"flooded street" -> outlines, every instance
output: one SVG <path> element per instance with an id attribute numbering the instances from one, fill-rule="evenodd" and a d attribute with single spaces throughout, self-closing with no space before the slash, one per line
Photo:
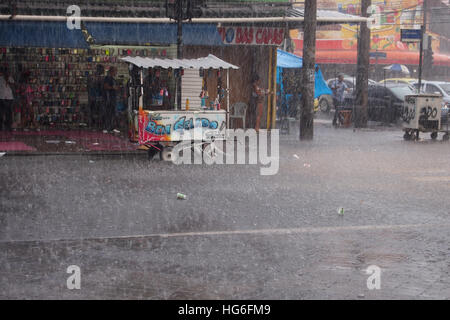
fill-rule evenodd
<path id="1" fill-rule="evenodd" d="M 422 141 L 405 141 L 399 128 L 334 129 L 326 118 L 316 123 L 314 142 L 298 142 L 298 129 L 292 129 L 290 136 L 280 136 L 280 172 L 271 176 L 260 176 L 260 165 L 176 165 L 158 160 L 148 161 L 146 155 L 100 156 L 89 155 L 57 156 L 4 156 L 0 158 L 0 202 L 2 210 L 0 229 L 0 298 L 7 299 L 274 299 L 450 299 L 450 144 L 424 135 Z M 81 290 L 68 290 L 66 284 L 69 265 L 79 266 L 81 271 Z M 380 289 L 368 290 L 366 268 L 375 265 L 381 269 Z M 177 193 L 186 194 L 186 200 L 177 200 Z"/>

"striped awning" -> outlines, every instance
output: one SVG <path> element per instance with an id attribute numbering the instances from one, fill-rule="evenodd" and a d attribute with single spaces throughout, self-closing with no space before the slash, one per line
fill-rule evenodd
<path id="1" fill-rule="evenodd" d="M 180 68 L 187 69 L 207 69 L 211 68 L 216 69 L 239 69 L 239 67 L 226 62 L 211 54 L 205 57 L 194 59 L 164 59 L 156 58 L 140 57 L 138 56 L 134 57 L 128 56 L 120 59 L 124 61 L 143 68 L 157 68 L 170 69 L 168 68 L 176 69 Z"/>

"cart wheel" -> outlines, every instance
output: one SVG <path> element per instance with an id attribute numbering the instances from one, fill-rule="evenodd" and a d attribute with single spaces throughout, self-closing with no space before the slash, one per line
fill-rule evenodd
<path id="1" fill-rule="evenodd" d="M 148 160 L 152 160 L 153 158 L 156 154 L 157 152 L 158 154 L 158 150 L 152 147 L 151 146 L 148 150 Z"/>
<path id="2" fill-rule="evenodd" d="M 409 131 L 405 131 L 404 136 L 403 135 L 404 140 L 408 141 L 411 140 L 412 136 L 411 138 L 411 133 Z"/>
<path id="3" fill-rule="evenodd" d="M 449 135 L 447 132 L 445 135 L 444 133 L 442 140 L 444 141 L 448 141 L 450 136 Z"/>
<path id="4" fill-rule="evenodd" d="M 436 140 L 436 139 L 438 135 L 438 133 L 436 132 L 432 132 L 431 135 L 431 139 Z"/>
<path id="5" fill-rule="evenodd" d="M 152 160 L 157 153 L 164 148 L 163 147 L 161 144 L 158 143 L 150 146 L 149 145 L 148 154 L 148 160 Z"/>
<path id="6" fill-rule="evenodd" d="M 216 149 L 214 144 L 210 143 L 206 144 L 205 144 L 203 148 L 203 156 L 204 160 L 206 157 L 207 161 L 206 159 L 207 163 L 210 159 L 210 161 L 214 161 L 219 155 L 218 151 Z"/>
<path id="7" fill-rule="evenodd" d="M 160 155 L 160 159 L 163 161 L 172 161 L 174 157 L 173 148 L 174 147 L 165 147 L 161 150 Z"/>

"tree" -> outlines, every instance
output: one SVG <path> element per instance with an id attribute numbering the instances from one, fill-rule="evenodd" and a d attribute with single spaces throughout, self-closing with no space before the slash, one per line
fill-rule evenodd
<path id="1" fill-rule="evenodd" d="M 431 36 L 427 36 L 427 47 L 424 51 L 423 64 L 423 73 L 425 77 L 430 77 L 432 74 L 432 68 L 434 61 L 431 38 Z"/>
<path id="2" fill-rule="evenodd" d="M 317 13 L 317 0 L 305 0 L 304 40 L 303 53 L 302 81 L 301 90 L 300 130 L 300 140 L 313 140 L 313 119 L 314 97 L 315 75 L 315 52 Z"/>
<path id="3" fill-rule="evenodd" d="M 358 41 L 357 66 L 356 83 L 355 114 L 354 116 L 355 126 L 359 128 L 367 126 L 368 114 L 368 79 L 370 59 L 370 30 L 367 25 L 367 23 L 361 23 Z M 361 15 L 367 17 L 368 15 L 367 11 L 371 4 L 371 0 L 361 0 Z"/>

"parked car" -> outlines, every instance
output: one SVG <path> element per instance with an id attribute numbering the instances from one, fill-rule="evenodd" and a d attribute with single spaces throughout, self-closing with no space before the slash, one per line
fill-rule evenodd
<path id="1" fill-rule="evenodd" d="M 379 121 L 392 123 L 397 121 L 402 113 L 406 94 L 407 95 L 415 94 L 413 87 L 402 84 L 388 84 L 370 83 L 368 89 L 368 119 L 372 121 Z M 349 105 L 353 106 L 355 97 L 353 94 L 349 103 Z"/>
<path id="2" fill-rule="evenodd" d="M 383 83 L 390 84 L 406 84 L 411 85 L 419 80 L 412 78 L 388 78 L 390 79 L 385 79 L 378 82 L 381 84 L 385 84 Z"/>
<path id="3" fill-rule="evenodd" d="M 299 119 L 300 115 L 301 103 L 301 97 L 302 96 L 298 95 L 287 94 L 282 98 L 277 99 L 277 118 L 281 118 L 285 116 L 292 118 Z M 319 99 L 315 97 L 314 102 L 313 112 L 316 113 L 319 109 Z"/>
<path id="4" fill-rule="evenodd" d="M 443 103 L 441 111 L 441 122 L 445 124 L 448 122 L 450 103 L 450 82 L 436 81 L 422 81 L 421 83 L 422 89 L 421 87 L 421 92 L 433 94 L 437 94 L 441 95 L 443 99 Z M 412 83 L 416 89 L 418 89 L 418 82 Z"/>
<path id="5" fill-rule="evenodd" d="M 402 84 L 386 84 L 381 85 L 379 84 L 369 86 L 368 97 L 369 120 L 378 121 L 389 122 L 391 123 L 396 122 L 402 113 L 406 95 L 410 95 L 415 93 L 413 87 Z"/>
<path id="6" fill-rule="evenodd" d="M 330 111 L 333 105 L 333 100 L 331 95 L 325 94 L 320 96 L 319 97 L 319 98 L 315 100 L 318 100 L 318 104 L 320 111 L 325 113 Z"/>

